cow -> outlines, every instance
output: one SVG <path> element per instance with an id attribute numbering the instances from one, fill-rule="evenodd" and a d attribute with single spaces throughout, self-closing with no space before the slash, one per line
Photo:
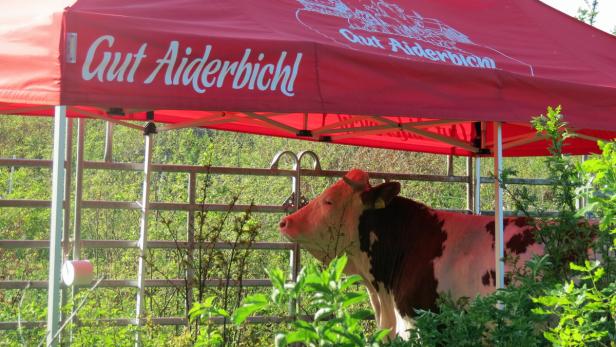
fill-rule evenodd
<path id="1" fill-rule="evenodd" d="M 343 252 L 348 256 L 347 274 L 359 274 L 364 280 L 378 327 L 391 329 L 391 336 L 398 335 L 407 339 L 417 309 L 436 311 L 436 300 L 440 293 L 448 293 L 454 299 L 485 294 L 495 291 L 494 217 L 478 216 L 432 209 L 421 203 L 400 196 L 400 182 L 388 182 L 372 187 L 368 181 L 368 174 L 355 168 L 314 199 L 306 206 L 281 220 L 279 225 L 281 233 L 289 239 L 296 242 L 318 259 L 326 263 Z M 522 263 L 534 254 L 542 254 L 542 246 L 534 241 L 532 229 L 525 218 L 504 218 L 504 235 L 505 251 Z"/>

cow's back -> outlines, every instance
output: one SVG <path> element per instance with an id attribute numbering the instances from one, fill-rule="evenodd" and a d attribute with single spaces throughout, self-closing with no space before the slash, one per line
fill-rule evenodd
<path id="1" fill-rule="evenodd" d="M 443 293 L 450 293 L 453 298 L 470 297 L 491 293 L 495 290 L 495 265 L 496 261 L 494 248 L 495 236 L 495 222 L 493 216 L 480 216 L 457 213 L 437 211 L 438 219 L 444 221 L 443 227 L 448 237 L 444 245 L 443 255 L 434 262 L 435 273 L 439 281 L 438 292 Z M 528 223 L 528 219 L 520 217 L 504 219 L 504 234 L 505 256 L 510 255 L 517 258 L 518 265 L 522 265 L 534 254 L 542 254 L 542 247 L 534 241 L 532 228 Z M 512 270 L 507 262 L 506 271 Z"/>

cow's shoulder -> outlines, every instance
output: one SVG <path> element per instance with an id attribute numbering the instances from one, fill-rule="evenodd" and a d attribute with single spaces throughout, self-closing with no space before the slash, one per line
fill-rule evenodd
<path id="1" fill-rule="evenodd" d="M 359 229 L 360 250 L 365 253 L 369 260 L 370 266 L 369 272 L 373 278 L 373 285 L 377 290 L 384 289 L 392 293 L 395 299 L 396 306 L 403 316 L 413 316 L 415 308 L 428 309 L 434 309 L 436 300 L 438 283 L 434 273 L 434 260 L 442 255 L 443 247 L 447 235 L 443 227 L 443 221 L 438 218 L 434 211 L 424 205 L 406 198 L 396 197 L 385 208 L 366 210 L 360 218 Z"/>

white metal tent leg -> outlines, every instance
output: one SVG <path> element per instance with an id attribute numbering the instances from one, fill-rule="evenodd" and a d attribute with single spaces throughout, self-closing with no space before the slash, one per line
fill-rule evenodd
<path id="1" fill-rule="evenodd" d="M 503 191 L 501 183 L 503 167 L 502 144 L 502 122 L 495 122 L 494 125 L 494 150 L 495 198 L 495 267 L 495 280 L 497 289 L 504 288 L 504 245 L 503 212 Z"/>
<path id="2" fill-rule="evenodd" d="M 141 206 L 141 212 L 140 235 L 138 243 L 139 251 L 138 271 L 137 286 L 138 288 L 136 304 L 136 323 L 138 327 L 143 326 L 143 317 L 145 293 L 145 277 L 146 273 L 144 256 L 146 256 L 147 244 L 148 218 L 149 209 L 150 181 L 152 156 L 153 138 L 155 131 L 155 127 L 153 123 L 149 123 L 144 129 L 145 141 L 144 176 Z M 135 346 L 140 346 L 141 343 L 139 329 L 137 329 Z"/>
<path id="3" fill-rule="evenodd" d="M 52 176 L 52 194 L 51 207 L 50 230 L 49 267 L 48 298 L 48 307 L 46 336 L 47 346 L 55 346 L 54 337 L 58 331 L 60 315 L 60 296 L 61 292 L 60 283 L 60 274 L 62 262 L 62 253 L 61 240 L 63 232 L 63 216 L 64 184 L 65 145 L 66 141 L 66 106 L 55 106 L 54 129 L 54 138 Z"/>

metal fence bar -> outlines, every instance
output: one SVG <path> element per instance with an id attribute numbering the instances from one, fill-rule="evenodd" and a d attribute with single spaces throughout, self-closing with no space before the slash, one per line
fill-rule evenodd
<path id="1" fill-rule="evenodd" d="M 297 318 L 307 321 L 311 321 L 314 317 L 307 315 L 302 315 L 297 317 L 287 316 L 252 316 L 247 318 L 246 323 L 251 324 L 282 323 L 291 322 Z M 109 319 L 98 319 L 93 322 L 84 321 L 82 326 L 92 326 L 101 324 L 111 326 L 127 326 L 136 324 L 134 318 L 113 318 Z M 181 325 L 186 325 L 189 321 L 184 317 L 151 317 L 151 322 L 155 325 L 170 325 L 174 326 Z M 44 327 L 46 323 L 45 321 L 22 321 L 21 324 L 23 329 L 31 329 Z M 0 322 L 0 330 L 16 330 L 18 326 L 18 322 L 12 322 Z M 215 324 L 223 324 L 224 320 L 222 317 L 212 317 L 211 322 Z M 228 319 L 226 323 L 228 324 Z"/>
<path id="2" fill-rule="evenodd" d="M 517 178 L 509 178 L 503 181 L 505 184 L 522 185 L 549 185 L 553 183 L 553 181 L 549 179 L 537 179 Z M 481 177 L 481 184 L 494 184 L 494 178 L 490 177 Z"/>
<path id="3" fill-rule="evenodd" d="M 7 167 L 24 167 L 47 168 L 52 168 L 53 160 L 37 159 L 16 159 L 0 158 L 0 166 Z"/>
<path id="4" fill-rule="evenodd" d="M 257 206 L 245 205 L 240 204 L 231 206 L 227 204 L 201 204 L 156 202 L 150 202 L 150 210 L 173 211 L 199 211 L 203 210 L 213 212 L 225 212 L 229 211 L 234 212 L 245 212 L 249 210 L 256 213 L 281 213 L 286 211 L 284 207 L 276 205 L 261 205 Z M 141 209 L 140 202 L 112 201 L 86 200 L 82 202 L 82 208 L 103 209 L 116 209 L 137 210 Z"/>
<path id="5" fill-rule="evenodd" d="M 19 199 L 0 199 L 0 208 L 6 207 L 23 208 L 51 208 L 51 200 L 41 200 Z"/>
<path id="6" fill-rule="evenodd" d="M 191 173 L 189 172 L 229 175 L 272 176 L 279 176 L 292 177 L 296 174 L 295 170 L 291 170 L 256 168 L 239 168 L 162 164 L 152 164 L 152 172 L 176 172 Z M 369 172 L 370 177 L 375 179 L 392 180 L 460 183 L 467 183 L 467 176 L 428 175 L 422 174 L 412 174 Z M 143 164 L 137 163 L 100 162 L 94 161 L 84 161 L 83 165 L 84 169 L 105 170 L 139 171 L 143 170 Z M 11 167 L 9 166 L 22 167 L 41 167 L 39 168 L 51 167 L 51 161 L 47 160 L 13 159 L 0 159 L 0 166 Z M 348 171 L 334 170 L 323 170 L 301 169 L 301 176 L 318 177 L 343 177 Z M 509 178 L 504 182 L 508 184 L 529 185 L 548 185 L 553 182 L 549 179 Z M 493 183 L 493 178 L 489 177 L 481 177 L 481 184 L 486 184 Z"/>
<path id="7" fill-rule="evenodd" d="M 195 242 L 192 247 L 207 249 L 213 248 L 218 249 L 246 249 L 275 251 L 276 250 L 293 250 L 296 244 L 289 242 L 255 242 L 250 244 L 244 243 L 235 244 L 232 242 Z M 79 240 L 80 248 L 108 249 L 112 248 L 119 249 L 125 249 L 138 248 L 138 241 L 132 240 Z M 49 247 L 49 240 L 0 240 L 0 248 L 7 249 L 22 249 L 26 248 L 39 249 L 45 249 Z M 190 243 L 187 241 L 147 240 L 147 248 L 154 249 L 186 249 L 190 247 Z"/>
<path id="8" fill-rule="evenodd" d="M 144 280 L 142 285 L 138 283 L 138 280 L 132 279 L 119 279 L 113 280 L 102 280 L 97 288 L 147 288 L 155 287 L 159 288 L 166 287 L 176 287 L 174 288 L 184 287 L 186 283 L 185 279 L 150 279 Z M 271 281 L 268 279 L 252 279 L 236 280 L 232 279 L 228 280 L 222 279 L 208 279 L 203 282 L 206 287 L 221 287 L 227 284 L 232 287 L 244 286 L 249 287 L 264 287 L 271 286 Z M 19 289 L 47 289 L 49 282 L 46 280 L 5 280 L 0 282 L 0 289 L 12 290 Z M 90 285 L 83 285 L 79 288 L 88 288 Z"/>

